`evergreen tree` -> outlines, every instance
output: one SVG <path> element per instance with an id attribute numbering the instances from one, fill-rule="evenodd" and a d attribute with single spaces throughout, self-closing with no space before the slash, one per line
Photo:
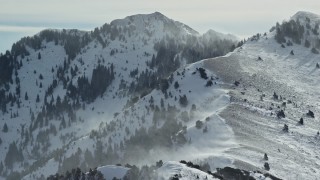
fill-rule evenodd
<path id="1" fill-rule="evenodd" d="M 299 122 L 302 126 L 304 123 L 304 122 L 303 118 L 300 118 Z"/>
<path id="2" fill-rule="evenodd" d="M 206 87 L 212 86 L 213 84 L 212 80 L 208 80 L 206 84 Z"/>
<path id="3" fill-rule="evenodd" d="M 40 98 L 38 93 L 37 95 L 36 100 L 37 103 L 40 102 Z"/>
<path id="4" fill-rule="evenodd" d="M 18 150 L 18 149 L 15 142 L 14 142 L 10 144 L 9 147 L 8 151 L 5 157 L 5 160 L 4 161 L 6 166 L 10 168 L 12 168 L 13 164 L 13 163 L 18 162 L 24 161 L 23 160 L 24 158 L 22 152 Z"/>
<path id="5" fill-rule="evenodd" d="M 187 96 L 185 95 L 181 96 L 180 97 L 179 102 L 182 107 L 186 107 L 188 104 Z"/>
<path id="6" fill-rule="evenodd" d="M 280 118 L 285 118 L 286 117 L 284 112 L 285 111 L 281 110 L 277 112 L 277 116 L 280 120 Z"/>
<path id="7" fill-rule="evenodd" d="M 41 55 L 39 51 L 38 56 L 39 61 L 41 59 Z"/>
<path id="8" fill-rule="evenodd" d="M 28 98 L 28 95 L 26 91 L 25 95 L 25 99 L 27 102 Z"/>
<path id="9" fill-rule="evenodd" d="M 269 163 L 265 162 L 264 166 L 265 170 L 269 171 L 270 169 Z"/>
<path id="10" fill-rule="evenodd" d="M 308 117 L 315 118 L 314 113 L 313 111 L 309 110 L 307 114 L 306 114 Z"/>
<path id="11" fill-rule="evenodd" d="M 284 124 L 284 126 L 282 130 L 285 132 L 288 132 L 288 125 L 286 124 Z"/>
<path id="12" fill-rule="evenodd" d="M 311 52 L 315 54 L 319 54 L 319 51 L 315 48 L 313 47 L 311 50 Z"/>
<path id="13" fill-rule="evenodd" d="M 2 130 L 5 134 L 6 133 L 8 132 L 8 127 L 6 123 L 5 123 Z"/>
<path id="14" fill-rule="evenodd" d="M 197 120 L 196 123 L 196 127 L 197 129 L 201 129 L 203 126 L 203 122 L 199 120 Z"/>
<path id="15" fill-rule="evenodd" d="M 63 116 L 61 121 L 59 129 L 62 130 L 60 129 L 65 129 L 66 127 L 66 122 L 64 116 Z"/>
<path id="16" fill-rule="evenodd" d="M 266 160 L 267 162 L 268 158 L 267 153 L 265 153 L 264 156 L 264 160 Z"/>
<path id="17" fill-rule="evenodd" d="M 294 55 L 294 53 L 292 49 L 290 53 L 292 55 Z"/>
<path id="18" fill-rule="evenodd" d="M 208 79 L 208 77 L 204 68 L 200 68 L 197 70 L 199 70 L 201 78 L 206 79 Z"/>
<path id="19" fill-rule="evenodd" d="M 0 173 L 1 175 L 4 168 L 3 162 L 1 160 L 0 167 Z"/>
<path id="20" fill-rule="evenodd" d="M 306 38 L 305 43 L 305 47 L 308 48 L 310 47 L 310 40 L 309 42 Z"/>

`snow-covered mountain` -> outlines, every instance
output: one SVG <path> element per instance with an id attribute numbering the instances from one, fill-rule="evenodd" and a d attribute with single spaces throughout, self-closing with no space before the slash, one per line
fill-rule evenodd
<path id="1" fill-rule="evenodd" d="M 187 26 L 157 13 L 146 15 L 136 15 L 114 21 L 90 32 L 84 32 L 76 30 L 46 30 L 31 38 L 25 38 L 13 45 L 12 51 L 1 56 L 0 63 L 0 104 L 2 109 L 1 156 L 0 173 L 9 179 L 41 179 L 57 173 L 73 176 L 81 171 L 71 169 L 78 167 L 84 172 L 89 172 L 82 177 L 94 176 L 98 179 L 103 172 L 109 172 L 110 176 L 115 176 L 126 179 L 228 179 L 242 177 L 260 179 L 317 179 L 320 175 L 319 145 L 320 141 L 319 130 L 319 85 L 320 68 L 319 53 L 320 48 L 319 23 L 320 16 L 306 12 L 298 12 L 292 18 L 272 27 L 269 32 L 255 35 L 235 48 L 236 38 L 211 31 L 201 35 Z M 109 164 L 119 164 L 115 166 L 105 166 L 92 171 L 88 169 Z"/>
<path id="2" fill-rule="evenodd" d="M 319 15 L 306 12 L 299 12 L 290 19 L 271 28 L 270 32 L 263 34 L 258 34 L 249 39 L 243 46 L 223 57 L 205 60 L 204 67 L 213 72 L 226 84 L 234 84 L 226 87 L 229 92 L 231 103 L 219 114 L 234 131 L 235 142 L 240 145 L 226 152 L 233 161 L 233 165 L 241 169 L 254 170 L 258 168 L 265 169 L 264 165 L 267 161 L 270 169 L 269 173 L 285 179 L 319 179 L 320 167 L 319 150 L 320 140 L 319 131 L 320 127 L 319 120 L 320 107 L 319 102 L 320 95 L 319 91 L 320 61 L 319 51 L 320 47 L 319 24 Z M 267 154 L 268 160 L 264 159 L 263 153 Z"/>
<path id="3" fill-rule="evenodd" d="M 0 56 L 0 92 L 1 118 L 0 125 L 2 129 L 0 138 L 0 174 L 2 178 L 15 179 L 29 179 L 42 178 L 58 172 L 63 173 L 77 166 L 84 170 L 107 164 L 126 163 L 143 163 L 140 159 L 143 151 L 150 151 L 160 148 L 171 149 L 192 139 L 186 140 L 182 132 L 187 121 L 181 118 L 189 117 L 189 113 L 196 111 L 196 105 L 186 95 L 193 90 L 202 93 L 202 88 L 208 91 L 217 91 L 218 96 L 221 107 L 226 99 L 217 88 L 205 88 L 208 79 L 201 81 L 199 76 L 189 74 L 201 72 L 195 69 L 196 65 L 191 65 L 188 71 L 183 68 L 186 64 L 197 62 L 202 59 L 224 55 L 234 49 L 238 40 L 223 37 L 217 38 L 216 32 L 211 38 L 210 34 L 202 35 L 184 24 L 170 19 L 157 12 L 152 14 L 131 16 L 114 21 L 90 32 L 75 30 L 58 30 L 50 29 L 42 31 L 34 36 L 23 38 L 12 46 L 12 50 Z M 140 150 L 138 145 L 143 137 L 151 142 Z M 157 144 L 151 139 L 150 132 L 155 137 L 160 138 Z M 170 139 L 181 130 L 181 135 L 177 135 L 178 140 Z M 208 72 L 208 76 L 213 82 L 215 77 Z M 198 88 L 192 85 L 199 84 Z"/>

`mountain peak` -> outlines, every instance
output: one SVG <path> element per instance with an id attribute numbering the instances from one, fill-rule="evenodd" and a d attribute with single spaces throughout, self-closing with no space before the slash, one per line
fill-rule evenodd
<path id="1" fill-rule="evenodd" d="M 225 39 L 233 41 L 238 41 L 239 39 L 239 38 L 231 34 L 226 34 L 218 32 L 214 30 L 211 29 L 209 30 L 205 33 L 203 35 L 205 38 L 210 39 Z"/>
<path id="2" fill-rule="evenodd" d="M 156 20 L 165 21 L 169 21 L 170 19 L 164 15 L 159 12 L 153 12 L 155 13 L 147 14 L 139 14 L 128 16 L 123 19 L 117 19 L 111 22 L 112 25 L 126 25 L 127 23 L 141 20 L 145 21 Z"/>
<path id="3" fill-rule="evenodd" d="M 320 22 L 320 16 L 317 14 L 311 12 L 303 11 L 299 11 L 290 19 L 302 20 L 303 22 L 306 18 L 310 19 L 310 21 L 316 22 Z"/>
<path id="4" fill-rule="evenodd" d="M 112 25 L 119 26 L 123 26 L 134 25 L 139 29 L 143 31 L 147 28 L 147 29 L 151 27 L 151 26 L 160 28 L 159 27 L 160 24 L 164 25 L 162 26 L 166 28 L 166 31 L 184 32 L 188 34 L 197 35 L 199 35 L 199 33 L 188 26 L 178 21 L 176 21 L 167 17 L 161 13 L 159 12 L 153 12 L 155 13 L 147 14 L 139 14 L 128 16 L 123 19 L 119 19 L 115 20 L 110 23 Z"/>

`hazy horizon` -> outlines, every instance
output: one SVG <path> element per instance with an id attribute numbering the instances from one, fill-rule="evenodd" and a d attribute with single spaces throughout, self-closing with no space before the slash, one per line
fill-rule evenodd
<path id="1" fill-rule="evenodd" d="M 149 14 L 157 11 L 172 19 L 176 20 L 188 25 L 197 31 L 203 33 L 210 29 L 220 32 L 233 34 L 241 38 L 247 37 L 257 33 L 262 33 L 268 31 L 276 22 L 280 22 L 289 18 L 299 11 L 309 11 L 317 14 L 320 9 L 320 3 L 315 0 L 310 0 L 306 1 L 298 0 L 294 1 L 284 0 L 280 2 L 275 0 L 261 0 L 263 1 L 249 0 L 236 1 L 232 0 L 220 1 L 201 0 L 196 3 L 192 2 L 173 2 L 168 0 L 160 1 L 152 1 L 142 0 L 133 2 L 125 0 L 112 1 L 108 0 L 84 1 L 79 2 L 74 0 L 64 1 L 60 0 L 50 1 L 32 0 L 27 2 L 20 0 L 0 0 L 2 7 L 0 18 L 0 52 L 11 49 L 12 44 L 24 36 L 31 36 L 42 30 L 47 28 L 93 30 L 96 27 L 100 27 L 105 23 L 109 23 L 113 20 L 136 14 Z"/>

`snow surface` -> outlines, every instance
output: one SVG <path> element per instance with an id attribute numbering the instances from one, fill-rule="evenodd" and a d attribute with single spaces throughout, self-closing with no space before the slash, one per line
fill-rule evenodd
<path id="1" fill-rule="evenodd" d="M 121 166 L 108 165 L 106 166 L 99 167 L 98 166 L 97 171 L 100 171 L 103 175 L 106 180 L 112 180 L 115 176 L 115 178 L 120 179 L 124 178 L 124 176 L 125 176 L 127 172 L 130 168 L 123 167 Z"/>
<path id="2" fill-rule="evenodd" d="M 214 178 L 210 175 L 204 172 L 194 168 L 188 167 L 184 164 L 182 164 L 178 162 L 172 161 L 167 161 L 169 162 L 165 162 L 157 171 L 159 178 L 157 179 L 169 179 L 175 175 L 177 175 L 175 174 L 182 175 L 178 178 L 182 180 L 186 180 L 197 179 L 204 180 L 208 179 L 209 180 L 213 180 L 217 178 Z"/>
<path id="3" fill-rule="evenodd" d="M 225 56 L 205 61 L 205 67 L 215 72 L 226 83 L 231 84 L 225 88 L 229 89 L 232 103 L 226 108 L 220 114 L 234 131 L 236 142 L 240 144 L 239 148 L 232 149 L 228 153 L 234 161 L 234 166 L 249 170 L 256 170 L 260 168 L 264 172 L 263 164 L 267 161 L 270 165 L 270 173 L 284 179 L 318 179 L 320 176 L 320 165 L 319 152 L 320 138 L 317 134 L 320 128 L 319 121 L 320 106 L 319 102 L 320 96 L 320 86 L 319 82 L 320 71 L 316 67 L 316 63 L 319 63 L 319 55 L 311 53 L 310 49 L 297 44 L 283 48 L 274 40 L 275 31 L 264 35 L 257 39 L 249 40 L 241 47 Z M 310 17 L 312 25 L 318 21 L 319 17 L 309 13 L 299 12 L 292 18 L 300 18 L 300 23 L 306 25 L 306 17 Z M 284 109 L 287 118 L 278 119 L 275 114 L 281 109 Z M 311 118 L 305 115 L 311 109 L 315 114 L 315 118 Z M 283 100 L 273 100 L 273 94 L 275 91 Z M 285 123 L 289 126 L 289 133 L 284 133 L 282 129 Z M 263 153 L 267 153 L 269 157 L 268 161 L 263 160 Z M 299 125 L 298 122 L 301 117 L 304 119 L 304 125 Z M 238 87 L 232 84 L 237 81 L 241 82 Z M 289 52 L 294 51 L 294 56 Z M 285 107 L 282 102 L 286 102 Z"/>
<path id="4" fill-rule="evenodd" d="M 23 147 L 24 163 L 14 163 L 13 170 L 20 172 L 41 161 L 41 167 L 33 169 L 29 174 L 25 175 L 24 179 L 51 175 L 58 171 L 60 162 L 55 159 L 56 153 L 62 151 L 61 159 L 68 158 L 79 150 L 94 152 L 97 139 L 90 138 L 91 131 L 103 132 L 107 124 L 115 123 L 116 131 L 108 134 L 103 140 L 104 145 L 109 144 L 109 138 L 112 142 L 110 146 L 117 147 L 134 135 L 135 131 L 143 127 L 151 127 L 153 114 L 143 108 L 148 104 L 149 97 L 153 96 L 158 106 L 160 106 L 160 98 L 165 99 L 165 106 L 170 105 L 180 108 L 179 102 L 171 98 L 166 100 L 162 92 L 158 90 L 154 90 L 148 95 L 141 99 L 133 106 L 126 109 L 124 105 L 130 100 L 125 89 L 119 89 L 122 80 L 127 85 L 137 80 L 129 76 L 130 72 L 138 68 L 140 75 L 144 69 L 153 70 L 146 66 L 146 62 L 151 60 L 152 55 L 157 55 L 154 45 L 167 37 L 174 38 L 177 42 L 186 43 L 187 38 L 192 36 L 199 42 L 203 36 L 186 25 L 168 18 L 158 12 L 148 15 L 137 15 L 110 22 L 113 27 L 134 29 L 131 34 L 123 33 L 123 39 L 118 37 L 114 40 L 110 41 L 110 34 L 100 33 L 100 37 L 109 44 L 104 48 L 96 39 L 81 49 L 81 51 L 70 64 L 70 68 L 77 66 L 79 70 L 73 79 L 69 69 L 64 78 L 70 78 L 73 84 L 76 85 L 78 77 L 85 75 L 91 80 L 92 70 L 100 64 L 107 66 L 114 65 L 115 79 L 104 94 L 96 99 L 94 103 L 86 104 L 85 109 L 77 110 L 77 119 L 68 126 L 69 118 L 67 112 L 60 117 L 49 121 L 48 126 L 44 126 L 33 131 L 31 140 Z M 42 110 L 45 92 L 57 76 L 57 70 L 68 58 L 63 46 L 52 42 L 47 42 L 44 39 L 39 50 L 35 50 L 27 46 L 30 55 L 23 57 L 18 56 L 18 61 L 21 61 L 23 65 L 12 78 L 14 82 L 10 85 L 10 92 L 14 94 L 17 86 L 15 79 L 19 78 L 21 86 L 21 97 L 20 110 L 15 103 L 7 107 L 9 112 L 0 116 L 0 128 L 7 122 L 9 133 L 1 133 L 2 143 L 0 147 L 0 161 L 4 161 L 9 146 L 14 140 L 19 147 L 26 139 L 21 137 L 21 132 L 29 131 L 31 123 L 31 114 L 35 113 L 35 118 Z M 200 145 L 207 151 L 202 158 L 221 159 L 222 163 L 230 165 L 232 161 L 227 157 L 220 156 L 227 149 L 234 146 L 232 130 L 227 126 L 222 118 L 218 116 L 218 112 L 230 102 L 226 91 L 220 88 L 219 80 L 214 80 L 217 84 L 210 88 L 205 87 L 206 81 L 200 78 L 199 73 L 192 75 L 202 63 L 179 69 L 180 73 L 185 72 L 186 76 L 175 76 L 175 81 L 179 81 L 181 87 L 180 92 L 171 85 L 169 89 L 175 98 L 185 94 L 188 96 L 189 104 L 184 110 L 189 112 L 192 104 L 199 106 L 199 110 L 194 117 L 203 121 L 209 116 L 213 119 L 206 124 L 209 130 L 206 136 L 214 137 L 210 143 L 201 142 L 197 143 L 192 136 L 201 137 L 202 131 L 194 128 L 195 121 L 188 122 L 188 135 L 191 141 L 187 148 L 188 152 L 177 145 L 177 151 L 170 156 L 166 156 L 167 152 L 163 152 L 163 157 L 169 160 L 175 153 L 177 161 L 187 156 L 177 156 L 181 154 L 196 154 L 189 151 L 200 151 Z M 44 150 L 43 146 L 35 142 L 42 137 L 41 132 L 48 130 L 52 126 L 57 128 L 57 134 L 48 133 L 48 149 Z M 53 98 L 54 104 L 58 96 L 63 99 L 67 92 L 61 80 L 54 89 L 52 97 L 47 98 L 48 103 Z M 159 160 L 154 154 L 159 152 L 152 150 L 149 155 L 152 163 Z M 67 128 L 59 130 L 62 117 L 67 121 Z M 74 30 L 66 30 L 67 33 L 82 35 L 86 32 Z M 212 36 L 217 39 L 220 34 L 213 31 L 205 36 L 206 38 Z M 125 133 L 125 128 L 119 129 L 123 126 L 129 128 L 129 134 Z M 38 94 L 40 98 L 40 103 L 35 102 Z M 32 154 L 35 150 L 39 150 L 39 155 Z M 208 71 L 208 76 L 214 76 L 214 73 Z M 28 100 L 23 99 L 26 92 L 28 96 Z M 141 117 L 145 118 L 146 122 L 142 124 Z M 216 157 L 212 157 L 215 152 L 220 153 Z M 11 117 L 11 114 L 18 114 L 18 117 Z M 190 159 L 197 159 L 197 156 L 190 156 Z M 83 155 L 80 159 L 80 163 L 84 161 Z M 117 49 L 117 52 L 111 55 L 112 51 Z M 37 59 L 40 52 L 42 59 Z M 204 106 L 208 110 L 201 110 Z M 214 131 L 221 132 L 215 135 Z M 41 74 L 44 79 L 39 79 Z M 129 111 L 129 115 L 124 114 Z M 160 122 L 158 127 L 162 126 Z"/>
<path id="5" fill-rule="evenodd" d="M 146 68 L 146 61 L 152 59 L 145 52 L 151 55 L 156 53 L 152 45 L 165 36 L 175 37 L 173 33 L 166 34 L 164 27 L 173 21 L 156 12 L 153 16 L 140 15 L 114 21 L 110 24 L 118 26 L 136 26 L 136 34 L 130 37 L 126 35 L 127 43 L 117 39 L 104 48 L 99 43 L 95 41 L 87 45 L 70 65 L 80 67 L 75 79 L 85 74 L 90 78 L 93 69 L 100 61 L 106 65 L 114 63 L 117 77 L 102 98 L 98 98 L 93 104 L 87 105 L 86 109 L 77 111 L 79 119 L 72 127 L 60 131 L 56 136 L 50 135 L 50 146 L 48 151 L 42 155 L 48 158 L 42 167 L 25 176 L 24 180 L 43 175 L 47 176 L 57 171 L 59 162 L 51 158 L 54 151 L 59 148 L 63 148 L 63 158 L 68 158 L 79 149 L 94 152 L 94 146 L 97 141 L 89 136 L 92 129 L 102 133 L 108 123 L 114 122 L 116 130 L 107 134 L 102 141 L 106 145 L 110 139 L 113 148 L 118 147 L 123 142 L 135 134 L 136 130 L 143 128 L 147 129 L 153 125 L 152 119 L 153 115 L 145 108 L 149 103 L 149 99 L 153 97 L 155 105 L 161 106 L 160 100 L 165 98 L 165 105 L 175 106 L 181 108 L 177 120 L 182 123 L 184 119 L 178 118 L 182 111 L 190 111 L 192 104 L 196 105 L 197 109 L 193 119 L 183 124 L 187 126 L 186 135 L 189 142 L 184 146 L 175 145 L 174 150 L 152 149 L 141 161 L 131 160 L 140 165 L 157 162 L 159 158 L 166 162 L 158 171 L 166 178 L 178 173 L 185 179 L 193 179 L 195 173 L 205 179 L 205 173 L 189 168 L 182 164 L 170 160 L 178 161 L 183 159 L 198 162 L 209 162 L 212 171 L 217 167 L 233 166 L 251 171 L 258 170 L 265 172 L 263 154 L 267 153 L 269 157 L 270 173 L 285 179 L 316 179 L 320 177 L 320 137 L 315 134 L 319 131 L 320 97 L 320 72 L 315 65 L 320 60 L 319 55 L 312 54 L 309 48 L 296 44 L 282 48 L 274 39 L 275 32 L 271 32 L 257 40 L 250 40 L 241 47 L 223 57 L 209 59 L 180 68 L 173 75 L 173 82 L 179 81 L 180 86 L 177 90 L 171 83 L 168 90 L 172 94 L 172 98 L 166 99 L 164 94 L 159 90 L 154 90 L 149 94 L 140 99 L 132 106 L 126 109 L 124 107 L 128 99 L 125 92 L 117 90 L 122 79 L 128 84 L 135 80 L 127 75 L 137 67 L 142 70 Z M 42 60 L 37 59 L 38 51 L 31 51 L 30 57 L 25 57 L 22 62 L 26 68 L 21 68 L 18 72 L 22 86 L 21 92 L 22 96 L 28 91 L 29 100 L 22 100 L 18 118 L 10 119 L 10 114 L 5 114 L 1 118 L 6 121 L 9 127 L 9 132 L 1 134 L 2 143 L 0 153 L 1 160 L 3 161 L 9 145 L 14 140 L 21 144 L 20 133 L 23 123 L 28 125 L 30 108 L 36 113 L 41 110 L 41 104 L 35 103 L 36 94 L 43 95 L 46 88 L 53 79 L 54 75 L 51 71 L 52 66 L 56 70 L 55 66 L 62 63 L 66 56 L 63 47 L 43 42 L 44 46 L 41 50 Z M 305 24 L 305 16 L 310 17 L 313 26 L 318 20 L 319 16 L 299 11 L 293 18 L 299 18 L 301 23 Z M 180 27 L 181 33 L 177 37 L 181 41 L 190 34 L 199 35 L 180 23 L 173 22 Z M 202 79 L 197 69 L 203 67 L 214 83 L 212 87 L 205 87 L 207 80 Z M 26 167 L 36 161 L 30 154 L 34 147 L 30 145 L 25 148 Z M 178 100 L 173 99 L 187 94 L 189 104 L 185 107 L 181 107 Z M 54 98 L 62 96 L 66 93 L 61 83 L 54 92 Z M 207 133 L 195 127 L 196 120 L 201 120 L 208 129 Z M 275 113 L 281 108 L 285 108 L 286 119 L 277 119 Z M 274 91 L 286 99 L 275 101 L 272 97 Z M 309 109 L 315 112 L 316 118 L 310 118 L 305 115 Z M 16 163 L 13 170 L 22 171 L 25 167 L 21 164 Z M 282 128 L 285 123 L 289 125 L 289 133 L 283 133 Z M 36 81 L 43 83 L 44 88 L 33 88 Z M 306 121 L 303 126 L 296 124 L 302 116 Z M 148 19 L 163 19 L 159 22 L 149 23 Z M 111 57 L 110 52 L 116 48 L 120 51 Z M 102 167 L 103 172 L 111 170 L 113 166 Z M 17 108 L 14 104 L 9 110 L 15 113 Z M 285 107 L 280 106 L 286 101 L 290 99 L 293 103 L 287 103 Z M 59 120 L 49 122 L 59 127 Z M 151 36 L 143 34 L 145 26 Z M 114 171 L 120 174 L 125 170 L 120 168 Z M 17 84 L 13 83 L 10 88 L 13 92 Z M 39 129 L 32 134 L 36 140 Z M 236 81 L 240 81 L 239 87 L 232 84 Z M 44 76 L 44 81 L 39 80 L 40 73 Z M 61 140 L 63 136 L 67 137 L 67 141 Z M 72 133 L 75 138 L 68 138 Z M 128 135 L 124 127 L 129 129 Z M 263 101 L 259 98 L 264 94 Z M 293 49 L 294 55 L 289 55 Z M 159 122 L 158 127 L 163 126 Z"/>

